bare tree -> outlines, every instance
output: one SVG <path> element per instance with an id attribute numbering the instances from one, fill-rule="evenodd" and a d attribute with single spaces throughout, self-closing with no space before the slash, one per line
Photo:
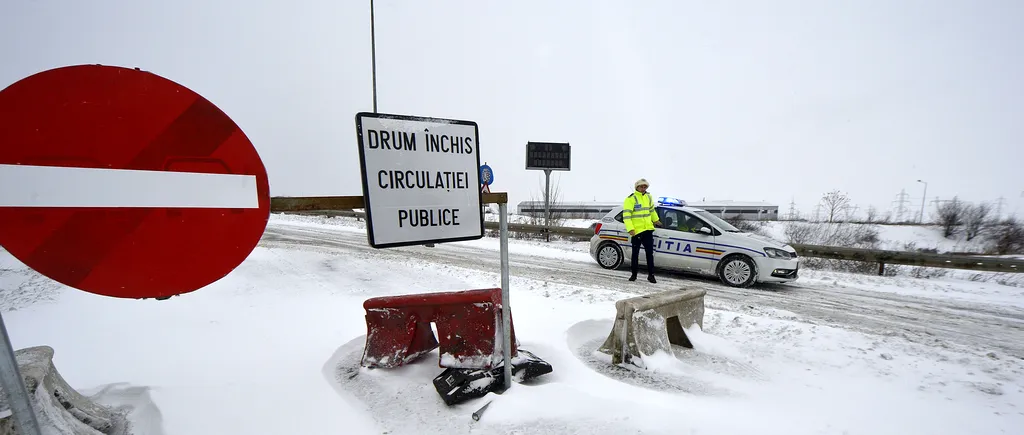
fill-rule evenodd
<path id="1" fill-rule="evenodd" d="M 965 204 L 963 208 L 963 212 L 964 230 L 967 240 L 972 240 L 985 230 L 989 222 L 989 216 L 992 210 L 992 206 L 988 203 L 982 202 L 975 205 Z"/>
<path id="2" fill-rule="evenodd" d="M 993 240 L 993 252 L 999 255 L 1016 254 L 1024 254 L 1024 225 L 1011 217 L 1000 223 L 993 226 L 994 233 L 991 237 Z"/>
<path id="3" fill-rule="evenodd" d="M 866 222 L 869 223 L 874 223 L 878 217 L 878 210 L 873 206 L 869 206 L 866 211 Z"/>
<path id="4" fill-rule="evenodd" d="M 841 193 L 837 190 L 826 193 L 821 199 L 821 204 L 827 216 L 827 222 L 833 223 L 838 214 L 843 211 L 850 205 L 850 199 L 846 194 Z"/>
<path id="5" fill-rule="evenodd" d="M 568 214 L 556 209 L 561 206 L 562 200 L 562 195 L 559 183 L 555 179 L 551 180 L 549 198 L 550 215 L 545 216 L 544 209 L 544 197 L 545 189 L 543 177 L 539 182 L 538 193 L 531 193 L 531 201 L 537 202 L 539 211 L 530 214 L 530 223 L 542 225 L 546 223 L 552 227 L 563 225 Z M 545 241 L 550 241 L 550 234 L 544 234 Z"/>
<path id="6" fill-rule="evenodd" d="M 937 222 L 942 226 L 944 237 L 949 238 L 956 234 L 959 226 L 963 224 L 964 220 L 964 204 L 956 197 L 949 201 L 941 202 L 937 207 Z"/>

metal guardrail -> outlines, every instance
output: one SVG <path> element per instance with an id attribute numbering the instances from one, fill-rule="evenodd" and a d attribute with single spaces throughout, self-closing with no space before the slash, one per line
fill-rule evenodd
<path id="1" fill-rule="evenodd" d="M 879 275 L 883 275 L 885 265 L 902 265 L 995 272 L 1024 273 L 1024 260 L 987 257 L 882 250 L 803 244 L 790 244 L 797 252 L 799 256 L 805 257 L 874 263 L 879 265 Z M 508 223 L 508 231 L 543 235 L 546 231 L 552 234 L 587 240 L 594 234 L 593 229 L 574 227 L 553 227 L 547 228 L 543 225 Z M 303 210 L 285 212 L 297 214 L 366 218 L 364 213 L 350 210 Z M 498 223 L 486 221 L 485 229 L 498 231 Z"/>
<path id="2" fill-rule="evenodd" d="M 323 213 L 328 212 L 351 211 L 355 209 L 362 209 L 365 205 L 363 196 L 320 196 L 316 197 L 271 197 L 271 212 L 293 212 L 306 211 Z M 482 193 L 482 202 L 486 204 L 497 203 L 507 203 L 507 192 L 494 192 L 492 193 Z"/>
<path id="3" fill-rule="evenodd" d="M 791 244 L 800 256 L 875 263 L 879 264 L 879 275 L 883 274 L 885 264 L 944 268 L 983 271 L 1019 273 L 1024 272 L 1024 260 L 986 257 L 940 254 L 882 250 L 814 245 Z"/>

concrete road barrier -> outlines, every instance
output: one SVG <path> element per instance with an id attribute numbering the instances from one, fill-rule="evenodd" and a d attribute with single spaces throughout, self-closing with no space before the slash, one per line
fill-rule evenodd
<path id="1" fill-rule="evenodd" d="M 706 290 L 682 288 L 617 301 L 615 322 L 609 335 L 599 351 L 611 355 L 613 364 L 630 363 L 643 367 L 642 358 L 653 354 L 659 349 L 673 356 L 672 344 L 689 348 L 693 347 L 683 329 L 684 325 L 688 327 L 695 324 L 703 328 L 703 320 L 705 308 L 704 301 Z"/>
<path id="2" fill-rule="evenodd" d="M 68 385 L 54 366 L 53 361 L 54 350 L 48 346 L 39 346 L 17 350 L 15 354 L 25 385 L 43 433 L 53 433 L 81 435 L 123 435 L 128 434 L 124 415 L 109 408 L 97 404 Z M 0 395 L 0 435 L 13 435 L 17 433 L 5 394 Z"/>

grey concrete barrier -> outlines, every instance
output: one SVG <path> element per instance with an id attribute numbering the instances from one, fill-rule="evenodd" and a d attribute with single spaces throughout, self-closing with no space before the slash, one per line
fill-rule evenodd
<path id="1" fill-rule="evenodd" d="M 68 385 L 53 364 L 54 350 L 48 346 L 39 346 L 17 350 L 15 354 L 24 382 L 43 433 L 50 434 L 85 435 L 127 435 L 125 416 L 106 407 L 97 404 Z M 5 394 L 0 396 L 0 435 L 16 435 L 13 418 Z"/>
<path id="2" fill-rule="evenodd" d="M 615 301 L 616 315 L 613 327 L 599 351 L 612 356 L 612 364 L 629 363 L 643 367 L 642 358 L 646 355 L 652 355 L 659 349 L 670 355 L 674 354 L 672 344 L 689 348 L 693 347 L 683 329 L 684 325 L 688 327 L 695 324 L 702 328 L 705 308 L 704 299 L 707 290 L 699 289 L 681 288 Z"/>

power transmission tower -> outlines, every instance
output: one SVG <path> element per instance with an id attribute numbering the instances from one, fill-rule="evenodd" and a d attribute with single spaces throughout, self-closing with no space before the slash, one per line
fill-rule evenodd
<path id="1" fill-rule="evenodd" d="M 901 189 L 901 193 L 897 195 L 898 199 L 893 202 L 897 203 L 895 212 L 896 216 L 896 221 L 900 222 L 904 220 L 904 216 L 908 211 L 906 204 L 910 203 L 909 202 L 908 195 L 905 191 L 905 189 Z"/>
<path id="2" fill-rule="evenodd" d="M 1003 206 L 1005 202 L 1005 198 L 1001 196 L 996 202 L 995 219 L 997 221 L 1001 219 L 1001 211 Z"/>
<path id="3" fill-rule="evenodd" d="M 933 200 L 929 202 L 935 205 L 937 209 L 944 203 L 948 203 L 953 201 L 951 200 L 941 200 L 937 195 L 934 200 Z"/>
<path id="4" fill-rule="evenodd" d="M 849 206 L 845 207 L 845 212 L 846 222 L 850 222 L 852 217 L 856 217 L 856 213 L 859 208 L 858 204 L 853 206 Z M 852 213 L 851 211 L 852 208 Z"/>
<path id="5" fill-rule="evenodd" d="M 819 218 L 822 207 L 823 206 L 819 203 L 816 207 L 814 216 L 814 220 L 815 222 L 819 222 L 820 220 L 820 218 Z"/>
<path id="6" fill-rule="evenodd" d="M 795 209 L 795 198 L 791 200 L 788 218 L 790 220 L 796 220 L 797 218 L 796 212 Z"/>

